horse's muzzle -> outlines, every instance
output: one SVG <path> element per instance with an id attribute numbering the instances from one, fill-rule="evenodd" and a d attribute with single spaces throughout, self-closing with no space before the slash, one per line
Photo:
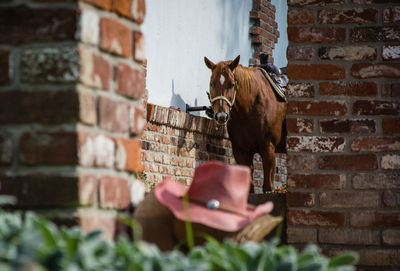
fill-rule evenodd
<path id="1" fill-rule="evenodd" d="M 229 116 L 226 112 L 217 112 L 214 116 L 215 121 L 216 119 L 217 124 L 221 125 L 225 125 L 228 120 Z"/>

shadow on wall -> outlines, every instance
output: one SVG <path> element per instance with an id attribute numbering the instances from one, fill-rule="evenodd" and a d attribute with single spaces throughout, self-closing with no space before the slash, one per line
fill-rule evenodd
<path id="1" fill-rule="evenodd" d="M 179 108 L 182 112 L 186 112 L 186 103 L 180 94 L 176 94 L 175 91 L 174 84 L 174 80 L 172 80 L 171 87 L 171 93 L 172 91 L 170 105 L 171 106 L 175 108 Z M 191 112 L 191 114 L 196 116 L 200 116 L 200 112 Z M 197 98 L 195 98 L 194 105 L 195 106 L 197 106 L 198 105 Z"/>

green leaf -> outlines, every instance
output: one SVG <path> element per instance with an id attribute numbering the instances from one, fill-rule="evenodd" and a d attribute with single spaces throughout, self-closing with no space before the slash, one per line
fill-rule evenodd
<path id="1" fill-rule="evenodd" d="M 358 254 L 357 254 L 353 252 L 347 252 L 336 256 L 331 259 L 328 265 L 328 267 L 336 267 L 344 265 L 355 265 L 358 261 Z"/>
<path id="2" fill-rule="evenodd" d="M 42 219 L 37 219 L 37 225 L 38 225 L 41 232 L 43 238 L 47 246 L 52 247 L 56 247 L 57 245 L 57 230 L 54 225 L 51 224 Z"/>

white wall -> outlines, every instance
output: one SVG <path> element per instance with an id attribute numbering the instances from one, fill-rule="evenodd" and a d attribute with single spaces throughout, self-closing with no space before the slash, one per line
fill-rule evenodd
<path id="1" fill-rule="evenodd" d="M 276 8 L 276 13 L 275 15 L 278 26 L 278 30 L 280 33 L 277 44 L 275 44 L 275 49 L 273 50 L 274 64 L 279 67 L 286 67 L 287 63 L 286 52 L 288 44 L 287 29 L 287 14 L 288 10 L 287 1 L 283 0 L 272 0 L 271 2 Z"/>
<path id="2" fill-rule="evenodd" d="M 208 89 L 211 72 L 205 65 L 203 59 L 204 55 L 214 62 L 235 58 L 239 53 L 241 57 L 240 64 L 247 65 L 252 55 L 252 51 L 249 34 L 249 13 L 252 7 L 252 0 L 146 0 L 146 7 L 147 12 L 145 21 L 142 27 L 146 40 L 147 70 L 147 88 L 149 92 L 149 102 L 159 105 L 179 107 L 184 112 L 186 103 L 191 106 L 210 105 L 205 93 Z"/>

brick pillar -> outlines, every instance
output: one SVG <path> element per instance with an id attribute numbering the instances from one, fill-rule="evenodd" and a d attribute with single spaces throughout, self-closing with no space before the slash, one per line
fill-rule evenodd
<path id="1" fill-rule="evenodd" d="M 141 99 L 144 93 L 145 83 L 143 36 L 139 26 L 143 22 L 145 11 L 145 0 L 121 0 L 51 1 L 33 1 L 8 1 L 0 7 L 0 193 L 18 196 L 17 208 L 31 209 L 54 208 L 70 211 L 58 213 L 60 217 L 71 219 L 77 218 L 86 231 L 99 227 L 105 229 L 105 235 L 112 238 L 118 229 L 115 219 L 115 210 L 127 210 L 131 203 L 130 185 L 135 181 L 136 172 L 142 171 L 140 156 L 141 143 L 139 137 L 146 123 L 144 110 Z"/>
<path id="2" fill-rule="evenodd" d="M 400 88 L 400 49 L 399 6 L 394 7 L 387 1 L 309 1 L 289 0 L 288 23 L 289 46 L 287 52 L 289 62 L 287 70 L 291 82 L 287 126 L 289 135 L 287 140 L 288 160 L 287 158 L 289 192 L 287 196 L 288 211 L 287 216 L 288 229 L 287 234 L 288 242 L 299 245 L 309 242 L 318 243 L 328 253 L 334 253 L 340 250 L 356 250 L 360 255 L 359 265 L 366 270 L 387 270 L 400 265 L 400 211 L 400 118 Z"/>
<path id="3" fill-rule="evenodd" d="M 254 50 L 253 57 L 249 62 L 252 64 L 260 64 L 258 58 L 260 53 L 266 53 L 271 55 L 271 59 L 273 63 L 272 52 L 279 37 L 278 25 L 275 20 L 276 7 L 271 4 L 271 0 L 253 0 L 253 7 L 250 13 L 250 18 L 252 25 L 250 29 L 250 34 L 252 46 Z"/>

